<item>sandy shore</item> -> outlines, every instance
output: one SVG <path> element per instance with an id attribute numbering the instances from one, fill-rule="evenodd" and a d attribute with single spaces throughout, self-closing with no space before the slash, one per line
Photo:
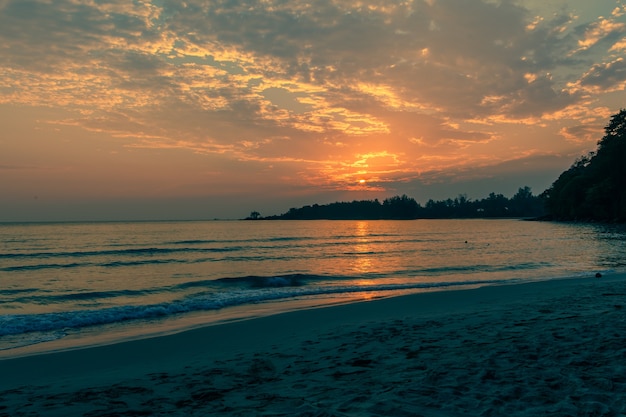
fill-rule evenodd
<path id="1" fill-rule="evenodd" d="M 626 274 L 603 277 L 553 281 L 414 295 L 297 312 L 203 328 L 172 335 L 84 349 L 0 361 L 0 416 L 138 416 L 142 415 L 323 416 L 626 416 Z"/>

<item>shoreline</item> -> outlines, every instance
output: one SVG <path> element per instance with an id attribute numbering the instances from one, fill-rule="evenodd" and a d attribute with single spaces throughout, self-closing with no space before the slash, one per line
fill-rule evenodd
<path id="1" fill-rule="evenodd" d="M 157 319 L 133 320 L 112 326 L 105 325 L 81 328 L 57 338 L 0 350 L 0 361 L 36 355 L 84 349 L 144 339 L 168 336 L 204 327 L 215 326 L 304 310 L 326 308 L 351 304 L 425 293 L 448 291 L 459 291 L 493 285 L 493 283 L 487 281 L 480 284 L 475 282 L 458 284 L 453 286 L 437 286 L 414 289 L 382 290 L 382 291 L 365 289 L 361 291 L 336 294 L 289 298 L 221 308 L 216 310 L 203 310 L 171 317 L 166 320 Z"/>
<path id="2" fill-rule="evenodd" d="M 294 415 L 326 411 L 330 415 L 350 415 L 357 412 L 373 415 L 427 414 L 436 411 L 464 415 L 471 405 L 478 415 L 516 414 L 529 407 L 568 414 L 580 406 L 625 413 L 626 387 L 625 344 L 626 274 L 620 273 L 597 278 L 573 278 L 414 294 L 290 312 L 196 328 L 172 334 L 105 345 L 0 360 L 0 380 L 0 415 L 38 412 L 50 415 L 109 412 L 119 415 L 141 412 L 188 415 L 203 410 L 225 415 L 269 414 Z"/>

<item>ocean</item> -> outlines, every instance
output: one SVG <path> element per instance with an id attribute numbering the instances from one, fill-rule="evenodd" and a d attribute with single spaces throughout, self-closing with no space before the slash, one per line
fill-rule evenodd
<path id="1" fill-rule="evenodd" d="M 571 277 L 585 277 L 622 271 L 626 268 L 626 227 L 617 225 L 579 224 L 523 221 L 515 219 L 488 220 L 336 221 L 240 221 L 45 223 L 0 224 L 0 357 L 20 354 L 35 346 L 57 349 L 167 333 L 208 324 L 292 310 L 399 295 L 414 292 L 470 288 L 476 286 Z"/>

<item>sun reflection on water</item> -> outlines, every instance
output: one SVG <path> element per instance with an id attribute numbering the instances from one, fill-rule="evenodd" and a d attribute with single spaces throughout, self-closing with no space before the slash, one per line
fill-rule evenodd
<path id="1" fill-rule="evenodd" d="M 368 273 L 374 270 L 376 266 L 375 260 L 372 255 L 374 252 L 371 241 L 370 230 L 370 226 L 368 221 L 360 221 L 356 223 L 356 229 L 355 234 L 356 238 L 356 242 L 354 246 L 353 268 L 356 273 Z M 364 283 L 365 285 L 369 284 L 367 280 L 363 280 L 359 282 L 359 284 Z"/>

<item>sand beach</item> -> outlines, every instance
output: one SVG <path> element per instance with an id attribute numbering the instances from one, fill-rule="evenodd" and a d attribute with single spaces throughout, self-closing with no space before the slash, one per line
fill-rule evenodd
<path id="1" fill-rule="evenodd" d="M 626 274 L 483 287 L 476 289 L 425 293 L 287 313 L 195 329 L 175 334 L 94 347 L 0 360 L 0 416 L 138 416 L 142 415 L 313 416 L 626 416 Z"/>

